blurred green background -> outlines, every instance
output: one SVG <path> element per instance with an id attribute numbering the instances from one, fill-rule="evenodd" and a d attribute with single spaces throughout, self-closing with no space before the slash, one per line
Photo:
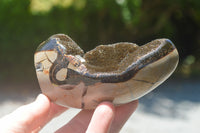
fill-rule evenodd
<path id="1" fill-rule="evenodd" d="M 32 81 L 37 79 L 36 78 L 33 61 L 34 52 L 39 44 L 53 34 L 59 33 L 63 33 L 68 35 L 86 51 L 91 49 L 100 44 L 106 44 L 125 41 L 133 42 L 141 45 L 157 38 L 169 38 L 177 46 L 180 56 L 180 62 L 175 74 L 183 77 L 200 76 L 200 0 L 156 0 L 152 1 L 146 0 L 1 0 L 0 3 L 0 83 L 6 83 Z"/>

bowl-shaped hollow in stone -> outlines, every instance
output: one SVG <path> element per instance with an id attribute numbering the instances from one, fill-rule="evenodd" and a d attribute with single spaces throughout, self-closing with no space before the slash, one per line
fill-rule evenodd
<path id="1" fill-rule="evenodd" d="M 172 42 L 167 39 L 158 39 L 146 44 L 142 46 L 139 46 L 133 43 L 122 42 L 109 45 L 101 45 L 90 51 L 84 54 L 83 50 L 69 37 L 63 34 L 57 34 L 52 36 L 41 44 L 38 48 L 34 56 L 35 67 L 38 79 L 42 92 L 50 98 L 55 103 L 68 107 L 88 109 L 94 109 L 101 101 L 111 101 L 115 105 L 119 105 L 127 103 L 137 99 L 143 96 L 155 88 L 168 78 L 172 74 L 176 67 L 179 59 L 177 50 Z"/>

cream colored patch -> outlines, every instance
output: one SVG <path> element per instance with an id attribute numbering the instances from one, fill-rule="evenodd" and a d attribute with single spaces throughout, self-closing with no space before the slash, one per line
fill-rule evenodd
<path id="1" fill-rule="evenodd" d="M 76 59 L 77 57 L 81 62 L 85 62 L 85 59 L 79 55 L 75 55 Z"/>
<path id="2" fill-rule="evenodd" d="M 57 56 L 57 53 L 54 51 L 45 51 L 47 52 L 41 51 L 43 52 L 37 52 L 34 57 L 35 65 L 38 65 L 38 63 L 41 63 L 42 67 L 41 65 L 41 70 L 43 70 L 44 74 L 49 74 L 49 70 L 52 65 L 52 63 L 56 60 Z"/>
<path id="3" fill-rule="evenodd" d="M 62 81 L 66 79 L 67 73 L 67 68 L 62 68 L 61 70 L 56 73 L 56 78 L 57 80 Z"/>
<path id="4" fill-rule="evenodd" d="M 46 59 L 47 59 L 46 54 L 43 52 L 37 52 L 36 54 L 35 52 L 34 60 L 35 64 L 40 62 Z"/>
<path id="5" fill-rule="evenodd" d="M 35 64 L 41 62 L 45 60 L 49 60 L 50 62 L 54 62 L 55 61 L 57 57 L 57 53 L 54 51 L 45 51 L 47 52 L 41 51 L 43 52 L 37 52 L 34 57 Z"/>
<path id="6" fill-rule="evenodd" d="M 46 51 L 45 53 L 48 59 L 52 62 L 54 62 L 55 61 L 57 57 L 57 53 L 54 51 Z"/>
<path id="7" fill-rule="evenodd" d="M 43 66 L 44 69 L 49 69 L 52 65 L 51 61 L 50 63 L 49 60 L 45 59 L 47 60 L 45 60 L 41 62 Z"/>
<path id="8" fill-rule="evenodd" d="M 68 66 L 68 68 L 73 70 L 77 70 L 77 66 L 76 68 L 72 63 L 69 63 Z"/>

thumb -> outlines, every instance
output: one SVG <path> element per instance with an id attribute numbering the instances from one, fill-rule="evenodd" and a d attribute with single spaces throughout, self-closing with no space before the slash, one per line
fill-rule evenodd
<path id="1" fill-rule="evenodd" d="M 29 132 L 33 131 L 36 129 L 40 128 L 45 124 L 48 117 L 49 112 L 51 104 L 49 100 L 45 95 L 41 94 L 40 94 L 34 102 L 20 107 L 16 110 L 10 114 L 4 117 L 0 120 L 1 127 L 0 130 L 2 130 L 6 132 L 16 132 L 14 133 Z"/>

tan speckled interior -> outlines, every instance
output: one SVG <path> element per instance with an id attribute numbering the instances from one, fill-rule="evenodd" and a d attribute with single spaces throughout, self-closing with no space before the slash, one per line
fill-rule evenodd
<path id="1" fill-rule="evenodd" d="M 143 56 L 148 54 L 149 52 L 153 51 L 157 48 L 158 48 L 161 42 L 159 41 L 153 41 L 149 43 L 148 43 L 145 45 L 139 47 L 139 46 L 133 43 L 118 43 L 110 45 L 102 45 L 98 46 L 94 49 L 88 52 L 84 55 L 85 61 L 86 59 L 85 65 L 90 73 L 106 72 L 113 73 L 120 73 L 126 70 L 128 66 L 129 66 L 134 62 L 135 62 Z M 155 58 L 157 58 L 156 55 Z"/>
<path id="2" fill-rule="evenodd" d="M 121 66 L 122 65 L 121 62 L 126 58 L 128 58 L 129 54 L 134 52 L 138 47 L 136 44 L 130 43 L 115 43 L 117 44 L 107 45 L 101 45 L 90 51 L 85 54 L 84 57 L 86 61 L 86 63 L 85 64 L 89 72 L 93 73 L 98 72 L 117 72 Z M 123 66 L 127 66 L 128 65 L 123 64 Z M 130 64 L 130 63 L 131 62 L 127 63 Z"/>

